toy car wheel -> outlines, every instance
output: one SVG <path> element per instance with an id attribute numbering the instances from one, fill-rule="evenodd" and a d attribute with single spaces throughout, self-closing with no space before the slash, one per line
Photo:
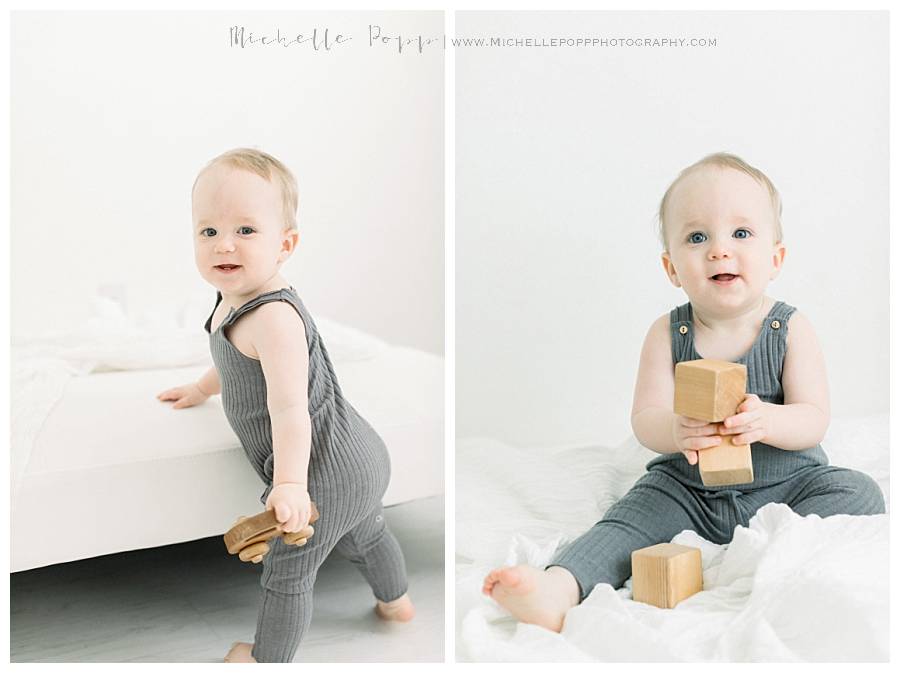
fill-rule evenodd
<path id="1" fill-rule="evenodd" d="M 270 549 L 269 545 L 264 542 L 260 542 L 249 546 L 243 549 L 239 553 L 239 558 L 243 561 L 252 561 L 254 563 L 259 563 L 262 559 L 262 558 Z"/>

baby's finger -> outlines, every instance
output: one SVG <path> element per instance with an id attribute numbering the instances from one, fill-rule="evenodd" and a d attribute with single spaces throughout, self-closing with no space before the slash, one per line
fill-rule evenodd
<path id="1" fill-rule="evenodd" d="M 295 533 L 303 528 L 302 524 L 307 523 L 303 519 L 303 512 L 296 508 L 291 514 L 291 532 Z"/>
<path id="2" fill-rule="evenodd" d="M 290 519 L 290 508 L 282 502 L 278 502 L 271 507 L 271 508 L 274 513 L 276 520 L 283 530 L 285 529 Z"/>
<path id="3" fill-rule="evenodd" d="M 302 530 L 309 527 L 309 520 L 311 517 L 311 513 L 308 509 L 307 511 L 302 513 L 299 517 L 298 524 L 298 530 Z"/>
<path id="4" fill-rule="evenodd" d="M 679 420 L 682 426 L 687 427 L 698 427 L 703 426 L 708 424 L 708 421 L 700 419 L 696 419 L 684 416 L 680 416 Z"/>
<path id="5" fill-rule="evenodd" d="M 706 449 L 714 447 L 721 443 L 721 437 L 717 435 L 707 437 L 698 437 L 687 440 L 686 444 L 686 448 L 694 451 Z"/>
<path id="6" fill-rule="evenodd" d="M 748 394 L 738 407 L 736 411 L 746 411 L 754 409 L 760 407 L 762 403 L 758 396 L 754 394 Z"/>
<path id="7" fill-rule="evenodd" d="M 759 411 L 754 410 L 741 413 L 726 418 L 723 424 L 725 428 L 733 428 L 737 426 L 747 425 L 759 419 L 760 415 Z"/>
<path id="8" fill-rule="evenodd" d="M 756 429 L 736 436 L 731 440 L 735 444 L 741 445 L 750 444 L 763 440 L 763 433 L 762 429 Z"/>
<path id="9" fill-rule="evenodd" d="M 753 429 L 753 426 L 749 425 L 744 425 L 739 427 L 731 428 L 723 428 L 721 432 L 722 435 L 733 437 L 742 433 L 747 432 Z"/>
<path id="10" fill-rule="evenodd" d="M 696 451 L 688 450 L 682 450 L 683 453 L 687 459 L 690 465 L 695 465 L 698 461 L 698 455 Z"/>
<path id="11" fill-rule="evenodd" d="M 718 433 L 718 428 L 716 424 L 707 424 L 697 427 L 691 427 L 685 431 L 685 436 L 690 437 L 698 437 L 709 436 Z"/>

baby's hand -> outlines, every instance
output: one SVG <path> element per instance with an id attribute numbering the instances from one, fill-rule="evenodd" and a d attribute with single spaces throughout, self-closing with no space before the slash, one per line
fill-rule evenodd
<path id="1" fill-rule="evenodd" d="M 722 434 L 729 435 L 737 435 L 732 438 L 732 442 L 739 445 L 762 441 L 769 435 L 771 426 L 770 405 L 761 401 L 757 395 L 748 394 L 736 410 L 736 414 L 725 419 L 723 423 Z"/>
<path id="2" fill-rule="evenodd" d="M 283 483 L 273 487 L 266 501 L 266 510 L 274 510 L 276 518 L 281 525 L 283 531 L 288 533 L 301 531 L 308 526 L 311 513 L 310 497 L 305 485 L 293 483 Z"/>
<path id="3" fill-rule="evenodd" d="M 187 408 L 204 402 L 209 396 L 201 391 L 197 383 L 192 383 L 162 391 L 156 396 L 160 401 L 175 400 L 172 409 Z"/>
<path id="4" fill-rule="evenodd" d="M 695 465 L 699 460 L 698 451 L 714 447 L 720 444 L 721 438 L 718 434 L 721 428 L 720 424 L 713 423 L 680 415 L 675 415 L 672 430 L 673 438 L 676 448 L 683 453 L 690 464 Z"/>

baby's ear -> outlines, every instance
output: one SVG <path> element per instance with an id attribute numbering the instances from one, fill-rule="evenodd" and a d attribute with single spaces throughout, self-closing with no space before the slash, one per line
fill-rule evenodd
<path id="1" fill-rule="evenodd" d="M 671 283 L 676 287 L 681 287 L 681 284 L 678 278 L 677 272 L 668 252 L 664 251 L 661 256 L 662 265 Z"/>
<path id="2" fill-rule="evenodd" d="M 770 280 L 774 280 L 778 275 L 783 264 L 786 252 L 786 249 L 783 243 L 777 243 L 774 248 L 773 253 L 773 268 L 770 276 Z"/>
<path id="3" fill-rule="evenodd" d="M 281 261 L 283 261 L 289 257 L 297 246 L 299 239 L 299 232 L 295 229 L 285 229 L 283 236 L 283 240 L 281 253 L 284 255 Z"/>

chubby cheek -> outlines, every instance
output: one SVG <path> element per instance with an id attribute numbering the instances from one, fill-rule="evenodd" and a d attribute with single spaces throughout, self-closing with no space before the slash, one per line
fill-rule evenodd
<path id="1" fill-rule="evenodd" d="M 675 265 L 678 270 L 678 279 L 681 285 L 686 289 L 692 289 L 700 286 L 705 278 L 704 273 L 701 269 L 697 268 L 697 264 L 692 264 L 688 261 L 682 261 L 680 265 Z"/>
<path id="2" fill-rule="evenodd" d="M 751 284 L 755 284 L 766 283 L 774 277 L 775 273 L 775 269 L 772 263 L 767 258 L 758 258 L 750 262 L 747 266 L 747 270 L 744 275 L 748 277 Z"/>
<path id="3" fill-rule="evenodd" d="M 200 246 L 195 246 L 194 255 L 195 264 L 199 271 L 204 277 L 209 273 L 208 268 L 210 266 L 209 259 L 209 252 Z"/>

